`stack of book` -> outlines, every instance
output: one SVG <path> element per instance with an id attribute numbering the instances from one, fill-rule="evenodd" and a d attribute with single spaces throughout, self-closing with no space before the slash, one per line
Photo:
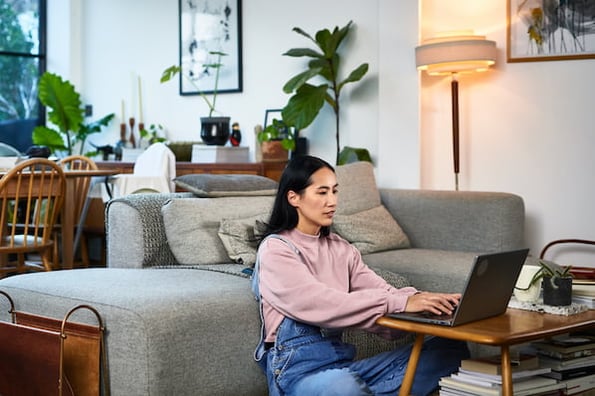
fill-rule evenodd
<path id="1" fill-rule="evenodd" d="M 439 383 L 440 387 L 439 394 L 443 396 L 467 396 L 478 395 L 485 396 L 502 394 L 501 361 L 500 354 L 488 357 L 462 360 L 460 370 L 451 376 L 442 378 Z M 545 367 L 540 367 L 539 359 L 536 355 L 523 353 L 513 360 L 512 368 L 513 391 L 515 396 L 538 395 L 555 395 L 564 394 L 565 386 L 556 379 L 542 376 L 551 372 L 551 368 Z"/>
<path id="2" fill-rule="evenodd" d="M 595 308 L 595 268 L 585 267 L 572 267 L 571 272 L 573 276 L 573 284 L 572 288 L 573 292 L 573 297 L 572 299 L 574 303 L 582 304 L 586 305 L 590 308 Z"/>
<path id="3" fill-rule="evenodd" d="M 591 335 L 563 335 L 531 343 L 532 348 L 539 354 L 540 366 L 550 368 L 551 372 L 543 375 L 553 378 L 566 385 L 566 391 L 565 395 L 582 395 L 589 390 L 591 394 L 595 394 L 595 337 Z"/>

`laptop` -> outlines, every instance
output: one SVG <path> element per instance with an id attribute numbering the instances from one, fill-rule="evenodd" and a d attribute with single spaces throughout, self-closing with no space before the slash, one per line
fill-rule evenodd
<path id="1" fill-rule="evenodd" d="M 438 315 L 428 312 L 406 312 L 387 314 L 388 317 L 403 320 L 408 320 L 447 326 L 455 326 L 482 319 L 503 314 L 506 310 L 522 267 L 530 249 L 523 249 L 519 250 L 477 255 L 474 259 L 472 268 L 467 278 L 465 287 L 458 305 L 452 315 Z"/>

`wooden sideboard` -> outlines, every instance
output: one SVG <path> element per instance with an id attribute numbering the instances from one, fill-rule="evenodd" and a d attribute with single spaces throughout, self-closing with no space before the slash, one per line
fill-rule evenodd
<path id="1" fill-rule="evenodd" d="M 205 173 L 216 174 L 250 174 L 264 176 L 279 181 L 281 175 L 286 164 L 286 161 L 267 161 L 265 162 L 243 163 L 208 163 L 176 162 L 176 176 Z M 110 161 L 97 161 L 98 169 L 114 170 L 120 173 L 133 173 L 134 163 L 130 162 Z"/>

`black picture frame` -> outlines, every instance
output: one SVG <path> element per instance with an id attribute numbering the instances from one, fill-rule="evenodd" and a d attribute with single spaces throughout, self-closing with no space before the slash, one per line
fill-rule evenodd
<path id="1" fill-rule="evenodd" d="M 242 92 L 243 87 L 242 70 L 242 29 L 241 0 L 179 0 L 179 65 L 181 69 L 179 84 L 180 95 L 197 95 L 201 93 L 231 93 Z M 207 65 L 217 63 L 217 56 L 210 53 L 216 51 L 228 54 L 220 58 L 223 65 L 219 70 L 219 80 L 216 87 L 216 70 Z M 190 82 L 189 78 L 193 80 L 200 90 Z"/>

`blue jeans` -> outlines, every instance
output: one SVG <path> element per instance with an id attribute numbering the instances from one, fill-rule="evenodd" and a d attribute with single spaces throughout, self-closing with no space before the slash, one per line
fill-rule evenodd
<path id="1" fill-rule="evenodd" d="M 266 372 L 270 396 L 291 395 L 301 396 L 330 395 L 344 396 L 367 395 L 395 395 L 400 388 L 405 372 L 412 346 L 408 345 L 361 360 L 354 361 L 355 347 L 341 341 L 341 333 L 325 334 L 318 328 L 285 318 L 279 328 L 274 346 L 270 347 L 262 358 L 266 360 Z M 439 379 L 456 371 L 460 365 L 460 360 L 469 357 L 468 347 L 464 342 L 432 337 L 424 342 L 411 393 L 416 396 L 428 395 L 437 388 Z"/>

